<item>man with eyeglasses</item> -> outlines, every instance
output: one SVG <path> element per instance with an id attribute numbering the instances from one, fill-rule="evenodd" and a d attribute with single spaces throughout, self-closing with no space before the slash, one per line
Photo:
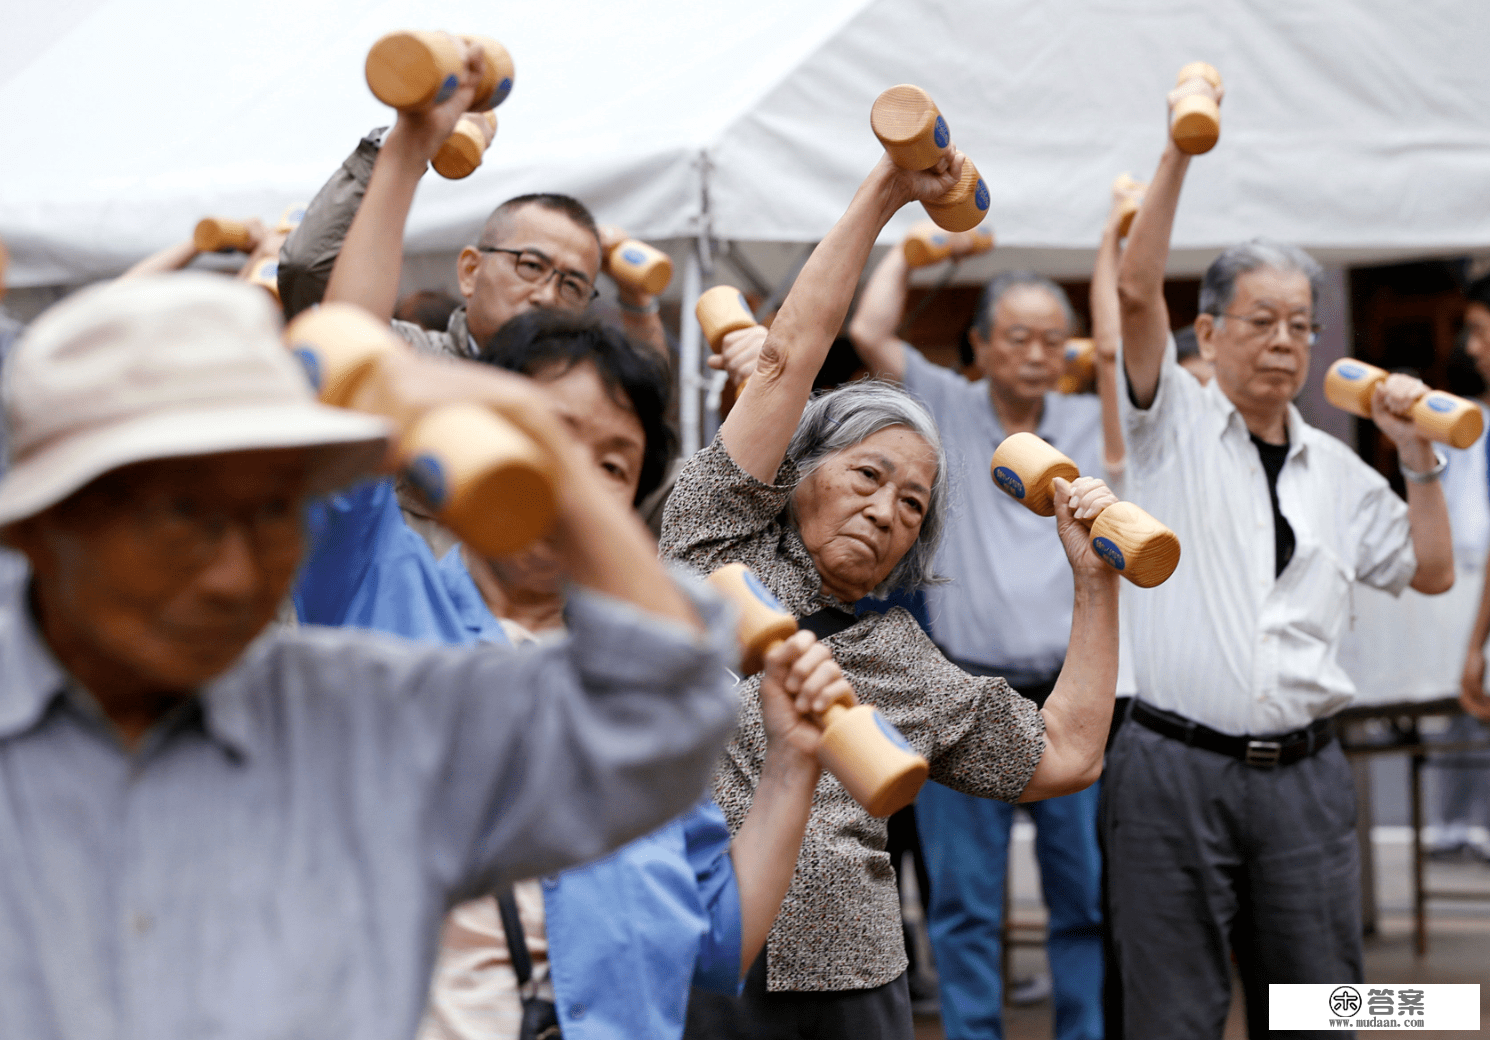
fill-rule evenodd
<path id="1" fill-rule="evenodd" d="M 323 300 L 338 256 L 353 245 L 358 251 L 342 285 L 358 287 L 359 301 L 381 316 L 392 319 L 392 302 L 385 309 L 382 297 L 396 298 L 402 261 L 402 234 L 415 189 L 444 138 L 435 137 L 459 102 L 454 95 L 433 112 L 400 112 L 392 129 L 376 129 L 362 141 L 308 206 L 303 220 L 282 249 L 278 278 L 286 319 Z M 411 323 L 394 321 L 393 328 L 419 351 L 471 358 L 511 318 L 536 306 L 582 312 L 598 294 L 596 282 L 609 252 L 593 217 L 582 203 L 566 194 L 538 193 L 510 198 L 491 213 L 474 244 L 463 247 L 457 260 L 457 281 L 466 305 L 453 313 L 446 330 L 431 332 Z M 655 297 L 617 283 L 623 330 L 666 357 L 668 352 Z M 467 97 L 471 91 L 470 76 L 457 95 Z"/>
<path id="2" fill-rule="evenodd" d="M 1179 568 L 1165 584 L 1130 597 L 1136 698 L 1107 758 L 1103 816 L 1111 921 L 1125 1035 L 1146 1040 L 1220 1038 L 1230 1005 L 1230 955 L 1234 954 L 1244 985 L 1249 1036 L 1265 1036 L 1270 983 L 1360 983 L 1363 967 L 1353 781 L 1330 720 L 1355 692 L 1336 659 L 1354 581 L 1397 593 L 1407 586 L 1432 595 L 1450 588 L 1454 572 L 1448 515 L 1438 479 L 1443 459 L 1402 415 L 1425 387 L 1415 378 L 1393 374 L 1375 394 L 1372 418 L 1398 449 L 1408 502 L 1345 444 L 1306 424 L 1292 403 L 1308 374 L 1322 273 L 1317 263 L 1296 247 L 1258 240 L 1224 250 L 1205 273 L 1194 333 L 1216 376 L 1204 387 L 1178 367 L 1163 291 L 1170 233 L 1189 157 L 1169 143 L 1133 226 L 1119 274 L 1129 491 L 1133 500 L 1175 530 L 1184 546 Z"/>
<path id="3" fill-rule="evenodd" d="M 1066 453 L 1088 474 L 1103 473 L 1104 453 L 1099 398 L 1055 393 L 1075 317 L 1065 292 L 1049 279 L 1029 271 L 1000 274 L 985 286 L 970 335 L 982 379 L 975 382 L 929 360 L 900 337 L 910 269 L 897 246 L 876 267 L 848 331 L 861 358 L 876 376 L 895 379 L 926 403 L 938 425 L 964 501 L 948 518 L 936 570 L 952 580 L 927 591 L 925 612 L 930 634 L 949 659 L 972 674 L 999 675 L 1040 707 L 1061 671 L 1071 625 L 1074 591 L 1055 527 L 998 490 L 988 475 L 988 460 L 1007 435 L 1032 431 Z M 936 958 L 943 1021 L 949 1037 L 968 1040 L 1001 1037 L 1004 999 L 1002 928 L 1013 806 L 926 783 L 914 811 L 930 883 L 928 930 Z M 1102 1025 L 1102 961 L 1097 807 L 1100 783 L 1084 791 L 1027 805 L 1037 825 L 1036 849 L 1050 922 L 1048 941 L 1057 1040 L 1100 1040 Z"/>

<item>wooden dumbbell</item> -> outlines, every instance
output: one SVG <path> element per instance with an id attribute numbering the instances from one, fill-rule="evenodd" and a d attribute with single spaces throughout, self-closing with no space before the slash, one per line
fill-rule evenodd
<path id="1" fill-rule="evenodd" d="M 200 252 L 215 252 L 224 250 L 249 251 L 252 247 L 252 242 L 245 222 L 222 217 L 209 217 L 201 220 L 194 229 L 193 240 L 196 249 Z"/>
<path id="2" fill-rule="evenodd" d="M 818 760 L 872 816 L 885 817 L 913 802 L 929 772 L 929 765 L 873 707 L 854 701 L 838 701 L 814 719 L 823 730 Z M 735 605 L 741 615 L 737 629 L 742 652 L 742 672 L 748 676 L 762 671 L 766 654 L 797 631 L 797 621 L 746 566 L 739 563 L 725 565 L 709 575 L 708 582 Z"/>
<path id="3" fill-rule="evenodd" d="M 1215 94 L 1222 88 L 1222 77 L 1214 67 L 1204 62 L 1193 62 L 1180 69 L 1176 82 L 1177 88 L 1195 91 L 1177 101 L 1171 115 L 1171 138 L 1179 149 L 1188 154 L 1202 154 L 1212 149 L 1220 137 L 1220 113 Z"/>
<path id="4" fill-rule="evenodd" d="M 608 270 L 612 278 L 634 291 L 653 295 L 663 292 L 670 283 L 673 271 L 672 261 L 667 254 L 637 239 L 627 237 L 620 228 L 608 227 L 603 229 L 603 237 L 621 239 L 607 254 Z"/>
<path id="5" fill-rule="evenodd" d="M 724 338 L 730 333 L 759 324 L 755 319 L 743 294 L 733 286 L 719 284 L 701 294 L 695 306 L 695 315 L 699 323 L 702 333 L 712 352 L 719 354 L 722 350 Z M 742 393 L 748 379 L 741 381 L 735 391 L 737 396 Z"/>
<path id="6" fill-rule="evenodd" d="M 274 228 L 275 233 L 287 235 L 293 232 L 300 224 L 304 218 L 306 207 L 302 205 L 295 205 L 289 207 L 283 212 Z"/>
<path id="7" fill-rule="evenodd" d="M 936 224 L 927 222 L 919 224 L 912 228 L 902 244 L 902 251 L 908 266 L 914 269 L 937 264 L 950 258 L 956 248 L 963 257 L 984 253 L 994 248 L 994 237 L 992 231 L 981 227 L 965 232 L 949 232 L 941 230 Z"/>
<path id="8" fill-rule="evenodd" d="M 280 297 L 277 280 L 278 255 L 263 257 L 255 262 L 246 279 L 250 283 L 257 285 L 269 292 L 276 302 L 280 302 Z"/>
<path id="9" fill-rule="evenodd" d="M 1118 236 L 1120 240 L 1127 237 L 1142 202 L 1147 185 L 1138 181 L 1126 172 L 1114 179 L 1113 190 L 1123 196 L 1119 211 Z"/>
<path id="10" fill-rule="evenodd" d="M 1484 425 L 1482 412 L 1474 402 L 1443 392 L 1430 390 L 1417 399 L 1407 416 L 1423 437 L 1461 449 L 1469 447 L 1482 435 Z M 1389 376 L 1388 371 L 1351 358 L 1340 358 L 1327 371 L 1324 383 L 1325 397 L 1335 406 L 1363 418 L 1371 419 L 1371 403 L 1375 387 Z"/>
<path id="11" fill-rule="evenodd" d="M 1094 518 L 1081 520 L 1091 530 L 1093 551 L 1135 585 L 1149 588 L 1163 583 L 1173 572 L 1180 558 L 1180 544 L 1176 534 L 1132 503 L 1118 502 L 1106 508 Z M 1053 481 L 1057 477 L 1073 482 L 1081 474 L 1073 461 L 1033 433 L 1021 432 L 1007 437 L 995 451 L 990 467 L 995 484 L 1037 514 L 1049 517 L 1055 515 Z"/>
<path id="12" fill-rule="evenodd" d="M 397 453 L 405 475 L 441 521 L 477 552 L 490 558 L 524 550 L 551 528 L 557 515 L 556 472 L 548 452 L 505 418 L 479 403 L 451 403 L 406 418 Z M 302 313 L 285 330 L 285 343 L 300 360 L 321 400 L 328 405 L 373 411 L 368 395 L 369 377 L 384 361 L 407 354 L 409 349 L 388 327 L 354 305 L 333 303 Z"/>
<path id="13" fill-rule="evenodd" d="M 879 95 L 871 110 L 871 127 L 894 163 L 904 169 L 924 170 L 936 165 L 952 142 L 947 124 L 929 95 L 919 87 L 902 84 L 887 89 Z M 965 158 L 960 181 L 938 199 L 924 204 L 927 213 L 938 226 L 953 232 L 969 231 L 983 221 L 989 206 L 989 191 L 971 159 Z"/>
<path id="14" fill-rule="evenodd" d="M 1081 393 L 1091 382 L 1095 375 L 1095 342 L 1089 338 L 1072 338 L 1067 341 L 1064 352 L 1065 368 L 1057 383 L 1056 390 L 1063 394 L 1072 394 Z"/>
<path id="15" fill-rule="evenodd" d="M 400 110 L 419 111 L 446 100 L 456 91 L 465 72 L 468 49 L 477 46 L 484 52 L 485 66 L 470 107 L 472 111 L 488 110 L 501 103 L 510 92 L 514 76 L 513 62 L 505 47 L 491 38 L 478 36 L 456 36 L 441 32 L 406 30 L 387 34 L 378 40 L 369 51 L 365 65 L 365 74 L 370 89 L 382 102 Z"/>
<path id="16" fill-rule="evenodd" d="M 481 165 L 486 151 L 494 139 L 497 126 L 496 114 L 490 110 L 463 114 L 451 133 L 442 144 L 431 164 L 437 173 L 448 179 L 462 179 L 470 175 Z"/>

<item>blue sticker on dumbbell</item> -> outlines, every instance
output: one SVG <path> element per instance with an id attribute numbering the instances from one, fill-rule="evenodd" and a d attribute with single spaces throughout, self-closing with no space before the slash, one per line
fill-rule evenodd
<path id="1" fill-rule="evenodd" d="M 980 177 L 977 184 L 974 196 L 975 207 L 981 211 L 986 211 L 990 203 L 990 193 L 985 181 Z"/>
<path id="2" fill-rule="evenodd" d="M 1349 363 L 1343 363 L 1338 366 L 1336 370 L 1339 376 L 1348 380 L 1356 380 L 1365 376 L 1366 372 L 1364 368 L 1358 365 Z"/>
<path id="3" fill-rule="evenodd" d="M 406 474 L 411 483 L 430 506 L 438 510 L 444 506 L 447 495 L 447 485 L 442 466 L 434 456 L 426 453 L 418 456 L 407 467 Z"/>
<path id="4" fill-rule="evenodd" d="M 490 102 L 490 107 L 495 107 L 503 102 L 509 94 L 513 84 L 511 77 L 504 77 L 498 84 L 494 90 Z"/>
<path id="5" fill-rule="evenodd" d="M 1125 570 L 1125 558 L 1119 547 L 1110 540 L 1104 537 L 1097 537 L 1092 540 L 1092 547 L 1099 556 L 1116 570 L 1121 571 Z"/>
<path id="6" fill-rule="evenodd" d="M 1018 499 L 1023 500 L 1025 496 L 1025 488 L 1018 474 L 1008 467 L 1000 466 L 994 469 L 993 476 L 996 483 L 1004 490 Z"/>
<path id="7" fill-rule="evenodd" d="M 436 104 L 442 103 L 451 97 L 459 85 L 458 77 L 454 74 L 449 74 L 441 85 L 435 97 L 434 102 Z"/>
<path id="8" fill-rule="evenodd" d="M 770 590 L 765 587 L 753 573 L 748 569 L 743 572 L 743 580 L 747 587 L 759 599 L 769 607 L 782 612 L 786 612 L 786 608 L 781 604 Z"/>
<path id="9" fill-rule="evenodd" d="M 1446 397 L 1430 394 L 1425 399 L 1425 403 L 1429 409 L 1441 414 L 1445 414 L 1451 412 L 1455 406 L 1453 402 Z"/>
<path id="10" fill-rule="evenodd" d="M 622 259 L 628 264 L 639 265 L 645 261 L 646 257 L 641 250 L 634 247 L 630 247 L 623 250 L 621 254 Z"/>
<path id="11" fill-rule="evenodd" d="M 277 279 L 277 261 L 270 261 L 259 267 L 259 276 L 264 279 Z"/>
<path id="12" fill-rule="evenodd" d="M 936 233 L 931 236 L 930 240 L 932 244 L 939 247 L 947 243 L 948 237 L 945 233 Z"/>
<path id="13" fill-rule="evenodd" d="M 299 361 L 314 391 L 319 392 L 322 386 L 322 378 L 321 367 L 317 357 L 313 350 L 302 346 L 292 347 L 292 353 Z"/>
<path id="14" fill-rule="evenodd" d="M 1073 343 L 1069 343 L 1065 349 L 1065 360 L 1069 362 L 1076 359 L 1080 351 L 1080 347 Z"/>
<path id="15" fill-rule="evenodd" d="M 946 148 L 950 141 L 950 131 L 943 117 L 939 114 L 936 119 L 934 130 L 934 142 L 938 148 Z"/>
<path id="16" fill-rule="evenodd" d="M 885 720 L 881 714 L 875 709 L 871 709 L 875 723 L 880 730 L 894 745 L 907 752 L 914 754 L 914 750 L 899 731 Z"/>

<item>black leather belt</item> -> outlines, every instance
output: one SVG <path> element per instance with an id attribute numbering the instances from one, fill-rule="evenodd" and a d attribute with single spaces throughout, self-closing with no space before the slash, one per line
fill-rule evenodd
<path id="1" fill-rule="evenodd" d="M 1332 718 L 1319 719 L 1304 729 L 1264 738 L 1227 735 L 1173 713 L 1156 708 L 1135 698 L 1130 708 L 1129 718 L 1162 735 L 1195 747 L 1233 757 L 1254 768 L 1269 768 L 1289 765 L 1311 756 L 1329 745 L 1335 736 Z"/>

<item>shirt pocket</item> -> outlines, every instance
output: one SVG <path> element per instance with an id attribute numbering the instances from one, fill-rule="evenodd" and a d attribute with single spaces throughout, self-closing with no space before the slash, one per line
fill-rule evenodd
<path id="1" fill-rule="evenodd" d="M 1330 548 L 1299 532 L 1294 554 L 1274 589 L 1272 609 L 1277 611 L 1277 634 L 1286 647 L 1302 648 L 1300 644 L 1322 644 L 1331 649 L 1338 642 L 1347 614 L 1353 574 Z"/>

